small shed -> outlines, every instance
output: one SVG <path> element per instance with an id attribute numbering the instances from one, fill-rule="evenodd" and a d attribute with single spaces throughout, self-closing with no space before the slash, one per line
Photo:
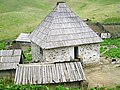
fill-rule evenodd
<path id="1" fill-rule="evenodd" d="M 79 16 L 78 16 L 67 6 L 65 2 L 58 2 L 55 8 L 50 13 L 42 22 L 30 35 L 31 44 L 33 61 L 36 62 L 60 62 L 69 61 L 73 61 L 75 60 L 80 61 L 85 65 L 89 65 L 98 63 L 100 59 L 100 55 L 99 48 L 100 47 L 99 43 L 103 41 L 102 40 L 86 23 L 81 20 Z"/>
<path id="2" fill-rule="evenodd" d="M 29 37 L 29 34 L 25 33 L 20 33 L 20 34 L 15 41 L 16 42 L 20 44 L 21 45 L 26 46 L 30 46 L 31 44 Z"/>
<path id="3" fill-rule="evenodd" d="M 111 38 L 111 34 L 109 33 L 101 33 L 100 36 L 102 38 Z"/>
<path id="4" fill-rule="evenodd" d="M 21 50 L 16 50 L 18 49 L 14 50 L 0 50 L 0 78 L 6 77 L 9 76 L 7 77 L 12 77 L 12 79 L 13 79 L 15 75 L 15 71 L 18 64 L 22 64 L 23 63 L 23 59 L 24 57 Z"/>
<path id="5" fill-rule="evenodd" d="M 83 70 L 82 66 L 80 62 L 67 62 L 63 63 L 38 63 L 26 64 L 22 64 L 17 67 L 15 78 L 15 83 L 18 84 L 24 84 L 22 85 L 29 84 L 34 84 L 49 85 L 53 87 L 59 84 L 59 85 L 61 84 L 65 86 L 66 87 L 70 87 L 81 88 L 84 84 L 82 83 L 86 81 L 86 80 Z"/>

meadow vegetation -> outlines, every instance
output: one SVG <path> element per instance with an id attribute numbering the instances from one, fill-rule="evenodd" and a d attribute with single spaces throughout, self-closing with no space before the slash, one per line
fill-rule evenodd
<path id="1" fill-rule="evenodd" d="M 108 50 L 102 55 L 106 57 L 116 58 L 120 58 L 120 37 L 118 38 L 104 39 L 104 43 L 103 41 L 101 44 L 100 52 L 102 53 L 103 52 L 108 48 Z M 106 49 L 106 47 L 107 47 L 107 48 Z"/>
<path id="2" fill-rule="evenodd" d="M 32 60 L 31 48 L 27 48 L 29 49 L 23 51 L 23 52 L 25 56 L 24 62 L 26 63 Z"/>
<path id="3" fill-rule="evenodd" d="M 24 85 L 20 85 L 14 84 L 14 82 L 9 78 L 2 78 L 4 79 L 0 79 L 0 90 L 81 90 L 82 89 L 75 88 L 71 88 L 65 87 L 61 85 L 56 86 L 55 89 L 54 89 L 51 87 L 49 86 L 51 85 L 29 85 L 31 84 Z M 87 90 L 120 90 L 120 85 L 115 86 L 117 87 L 111 88 L 105 87 L 105 86 L 97 88 L 98 89 L 92 88 Z"/>
<path id="4" fill-rule="evenodd" d="M 0 41 L 3 40 L 11 40 L 15 38 L 22 32 L 30 32 L 35 29 L 35 28 L 48 14 L 54 7 L 55 6 L 57 1 L 60 1 L 58 0 L 21 0 L 0 0 Z M 88 18 L 89 19 L 93 22 L 110 23 L 120 23 L 120 2 L 119 0 L 62 0 L 66 2 L 72 10 L 79 16 L 84 19 L 84 18 Z"/>
<path id="5" fill-rule="evenodd" d="M 4 50 L 6 47 L 7 43 L 5 42 L 0 42 L 0 50 Z"/>
<path id="6" fill-rule="evenodd" d="M 14 82 L 9 78 L 2 78 L 4 79 L 0 79 L 0 90 L 79 90 L 81 89 L 76 88 L 67 88 L 60 85 L 56 86 L 55 89 L 54 89 L 51 87 L 49 86 L 51 85 L 32 85 L 28 84 L 26 85 L 20 85 L 14 84 Z"/>

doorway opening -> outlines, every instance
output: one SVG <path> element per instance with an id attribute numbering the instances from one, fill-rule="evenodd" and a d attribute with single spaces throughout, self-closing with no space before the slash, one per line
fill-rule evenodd
<path id="1" fill-rule="evenodd" d="M 74 59 L 78 59 L 78 47 L 74 47 Z"/>

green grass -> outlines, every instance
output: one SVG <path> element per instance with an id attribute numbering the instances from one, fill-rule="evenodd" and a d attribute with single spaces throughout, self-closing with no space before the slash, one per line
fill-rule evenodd
<path id="1" fill-rule="evenodd" d="M 4 50 L 6 48 L 7 44 L 6 42 L 0 42 L 0 50 Z"/>
<path id="2" fill-rule="evenodd" d="M 103 22 L 108 24 L 113 23 L 120 23 L 120 18 L 114 17 L 110 17 L 112 18 L 108 18 L 104 20 L 103 21 Z"/>
<path id="3" fill-rule="evenodd" d="M 80 90 L 82 89 L 76 88 L 71 88 L 65 87 L 61 85 L 56 86 L 55 89 L 51 88 L 53 87 L 49 85 L 29 85 L 31 84 L 23 85 L 18 85 L 14 84 L 14 82 L 9 78 L 2 78 L 4 79 L 0 79 L 0 90 Z M 95 88 L 87 89 L 90 90 L 120 90 L 120 85 L 117 85 L 117 86 L 113 88 L 109 88 L 104 86 L 105 87 L 100 87 L 96 89 Z"/>
<path id="4" fill-rule="evenodd" d="M 55 6 L 57 1 L 60 1 L 58 0 L 21 0 L 0 0 L 0 41 L 5 40 L 10 40 L 14 39 L 22 32 L 31 32 L 48 14 L 54 7 Z M 103 22 L 107 23 L 116 22 L 118 23 L 120 20 L 116 19 L 119 18 L 120 18 L 120 8 L 119 10 L 120 1 L 118 0 L 63 0 L 66 1 L 70 8 L 78 15 L 82 18 L 88 18 L 92 20 L 94 22 Z M 112 17 L 112 21 L 111 19 Z"/>
<path id="5" fill-rule="evenodd" d="M 102 46 L 109 46 L 114 45 L 120 48 L 120 37 L 118 38 L 114 38 L 108 39 L 104 39 L 104 42 L 101 43 Z"/>
<path id="6" fill-rule="evenodd" d="M 110 49 L 108 51 L 104 53 L 104 56 L 107 57 L 116 58 L 120 58 L 120 38 L 115 38 L 111 39 L 105 39 L 104 42 L 101 43 L 101 46 L 106 46 Z M 100 49 L 101 53 L 106 49 L 101 47 Z M 115 48 L 112 48 L 113 47 Z"/>
<path id="7" fill-rule="evenodd" d="M 23 51 L 23 52 L 25 56 L 25 57 L 24 61 L 27 62 L 31 61 L 32 59 L 32 54 L 29 52 L 31 52 L 31 48 L 26 49 L 28 50 Z"/>
<path id="8" fill-rule="evenodd" d="M 23 85 L 18 85 L 14 84 L 14 82 L 9 78 L 2 78 L 4 79 L 0 79 L 0 90 L 79 90 L 81 89 L 75 88 L 70 88 L 64 87 L 61 85 L 56 86 L 54 89 L 51 87 L 53 86 L 47 85 L 29 85 L 31 84 Z"/>
<path id="9" fill-rule="evenodd" d="M 104 56 L 109 57 L 116 58 L 120 58 L 120 48 L 112 48 L 104 54 L 106 55 Z"/>
<path id="10" fill-rule="evenodd" d="M 102 53 L 108 48 L 105 47 L 100 47 L 100 53 Z"/>

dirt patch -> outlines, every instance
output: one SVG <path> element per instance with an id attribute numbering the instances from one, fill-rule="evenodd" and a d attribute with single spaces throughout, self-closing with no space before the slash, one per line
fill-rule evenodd
<path id="1" fill-rule="evenodd" d="M 100 65 L 85 67 L 84 69 L 87 80 L 89 84 L 89 88 L 92 87 L 100 86 L 104 86 L 113 87 L 117 85 L 120 85 L 120 67 L 115 67 L 119 64 L 115 65 L 117 64 L 112 64 L 111 61 L 111 59 L 107 59 L 106 61 L 106 59 L 102 57 L 101 60 Z"/>

